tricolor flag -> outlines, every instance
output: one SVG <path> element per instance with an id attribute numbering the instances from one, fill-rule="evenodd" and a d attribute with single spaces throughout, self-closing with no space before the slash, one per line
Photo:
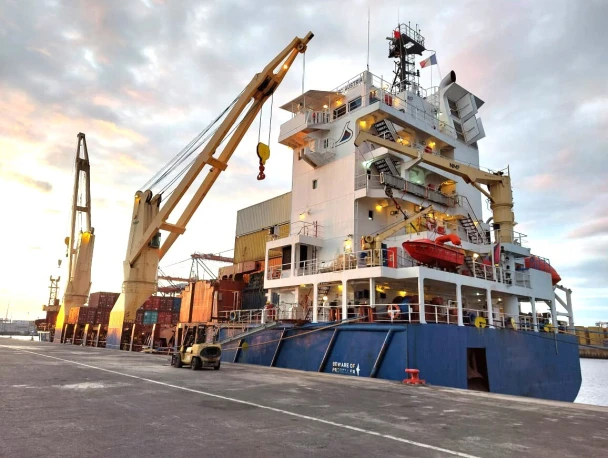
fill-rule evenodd
<path id="1" fill-rule="evenodd" d="M 436 65 L 437 63 L 436 55 L 434 54 L 425 60 L 420 62 L 421 69 L 431 65 Z"/>

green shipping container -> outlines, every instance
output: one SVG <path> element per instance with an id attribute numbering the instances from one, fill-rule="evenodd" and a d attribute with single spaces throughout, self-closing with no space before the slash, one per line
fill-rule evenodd
<path id="1" fill-rule="evenodd" d="M 158 311 L 152 311 L 146 310 L 145 312 L 144 310 L 143 324 L 146 325 L 156 324 L 158 320 Z"/>

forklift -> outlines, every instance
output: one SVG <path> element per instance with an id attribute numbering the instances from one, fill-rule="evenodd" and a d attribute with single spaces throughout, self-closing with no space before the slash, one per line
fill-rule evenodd
<path id="1" fill-rule="evenodd" d="M 204 324 L 195 324 L 186 328 L 182 343 L 177 352 L 172 355 L 171 365 L 176 368 L 180 368 L 184 365 L 189 365 L 192 370 L 199 370 L 205 367 L 213 367 L 214 370 L 219 370 L 221 361 L 221 345 L 216 343 L 206 343 L 207 326 Z"/>

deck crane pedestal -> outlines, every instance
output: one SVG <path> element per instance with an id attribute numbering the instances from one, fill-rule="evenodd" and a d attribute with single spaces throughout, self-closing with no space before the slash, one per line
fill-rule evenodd
<path id="1" fill-rule="evenodd" d="M 500 172 L 490 173 L 454 160 L 440 156 L 419 151 L 413 147 L 388 140 L 365 131 L 361 131 L 353 142 L 357 147 L 366 141 L 402 154 L 463 178 L 465 182 L 473 186 L 489 199 L 495 225 L 497 229 L 496 240 L 502 243 L 513 243 L 514 237 L 513 229 L 515 225 L 514 215 L 512 210 L 513 204 L 511 181 L 510 177 Z M 487 191 L 479 185 L 487 185 Z"/>
<path id="2" fill-rule="evenodd" d="M 75 171 L 72 201 L 70 236 L 65 239 L 67 247 L 66 257 L 68 257 L 68 279 L 62 303 L 60 306 L 55 325 L 55 330 L 53 342 L 62 343 L 65 338 L 64 332 L 68 316 L 71 308 L 83 306 L 87 301 L 91 286 L 91 271 L 94 243 L 95 239 L 94 230 L 91 225 L 90 167 L 86 138 L 84 133 L 79 133 L 75 159 Z M 77 234 L 76 226 L 79 215 L 84 215 L 84 223 Z M 83 184 L 85 189 L 80 189 Z"/>
<path id="3" fill-rule="evenodd" d="M 212 136 L 187 170 L 166 202 L 161 206 L 161 194 L 154 195 L 151 190 L 136 191 L 126 258 L 123 264 L 124 277 L 122 292 L 111 313 L 106 344 L 106 348 L 120 349 L 124 323 L 134 322 L 136 311 L 157 288 L 157 270 L 159 262 L 179 236 L 185 232 L 187 224 L 211 188 L 221 172 L 225 170 L 229 160 L 267 99 L 271 97 L 280 84 L 299 53 L 304 53 L 309 41 L 314 37 L 310 31 L 304 38 L 297 37 L 267 64 L 261 72 L 255 75 L 234 103 Z M 174 224 L 167 221 L 171 214 L 207 163 L 211 167 L 206 176 Z M 160 245 L 160 230 L 169 232 L 168 238 Z M 218 158 L 213 157 L 223 140 L 227 140 Z"/>
<path id="4" fill-rule="evenodd" d="M 411 223 L 433 211 L 433 206 L 428 206 L 412 216 L 405 217 L 404 220 L 390 226 L 373 235 L 369 235 L 363 236 L 361 242 L 361 250 L 372 250 L 372 256 L 368 258 L 367 264 L 375 266 L 381 265 L 382 255 L 381 257 L 382 242 L 387 238 L 395 234 L 399 231 L 406 228 Z"/>

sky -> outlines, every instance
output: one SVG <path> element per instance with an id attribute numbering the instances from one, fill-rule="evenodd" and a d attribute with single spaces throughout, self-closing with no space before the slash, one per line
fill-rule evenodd
<path id="1" fill-rule="evenodd" d="M 57 259 L 65 260 L 64 239 L 69 230 L 74 155 L 79 131 L 86 134 L 91 165 L 92 221 L 96 236 L 92 291 L 120 291 L 134 193 L 228 105 L 258 71 L 295 37 L 314 32 L 304 62 L 300 55 L 275 95 L 269 133 L 269 105 L 265 106 L 261 130 L 262 141 L 270 140 L 272 155 L 266 166 L 266 181 L 257 181 L 257 119 L 180 239 L 160 263 L 168 274 L 188 276 L 191 252 L 222 252 L 233 248 L 237 210 L 291 190 L 291 151 L 277 142 L 279 125 L 291 117 L 277 107 L 301 94 L 302 88 L 331 90 L 365 69 L 367 57 L 367 18 L 370 10 L 369 70 L 390 80 L 393 68 L 386 39 L 399 21 L 420 24 L 428 48 L 436 51 L 438 66 L 422 70 L 422 83 L 455 70 L 458 82 L 486 102 L 480 111 L 487 137 L 479 142 L 482 165 L 499 170 L 508 164 L 513 181 L 517 230 L 527 235 L 534 253 L 549 259 L 573 294 L 576 324 L 592 325 L 598 320 L 608 321 L 608 168 L 604 156 L 608 148 L 608 60 L 606 56 L 608 0 L 469 1 L 425 2 L 311 0 L 294 4 L 278 0 L 255 2 L 244 0 L 200 1 L 120 0 L 110 1 L 0 0 L 0 193 L 4 207 L 0 235 L 3 245 L 0 267 L 0 312 L 21 320 L 42 317 L 41 305 L 47 302 L 50 275 L 66 277 L 57 267 Z"/>

